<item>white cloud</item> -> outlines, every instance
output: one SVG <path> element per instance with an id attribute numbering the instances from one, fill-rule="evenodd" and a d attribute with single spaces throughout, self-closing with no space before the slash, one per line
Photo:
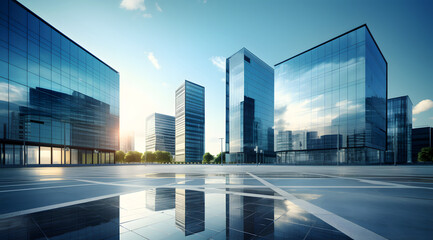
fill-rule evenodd
<path id="1" fill-rule="evenodd" d="M 414 122 L 418 119 L 414 117 L 412 119 L 413 123 Z"/>
<path id="2" fill-rule="evenodd" d="M 226 82 L 226 78 L 221 78 L 221 81 L 225 83 Z"/>
<path id="3" fill-rule="evenodd" d="M 433 108 L 433 101 L 429 99 L 424 99 L 426 100 L 423 100 L 417 104 L 415 106 L 413 109 L 413 115 L 418 114 L 422 112 L 424 112 L 432 108 Z"/>
<path id="4" fill-rule="evenodd" d="M 159 6 L 158 2 L 155 2 L 156 9 L 160 12 L 162 12 L 162 8 Z"/>
<path id="5" fill-rule="evenodd" d="M 305 129 L 309 129 L 311 125 L 318 126 L 324 123 L 331 125 L 333 121 L 337 119 L 341 116 L 355 114 L 362 105 L 356 104 L 356 102 L 348 100 L 344 100 L 337 102 L 335 106 L 340 107 L 340 112 L 329 111 L 325 111 L 324 102 L 325 104 L 325 95 L 319 95 L 311 99 L 307 99 L 300 102 L 293 100 L 299 98 L 299 96 L 293 95 L 285 85 L 284 81 L 275 81 L 275 99 L 284 99 L 284 101 L 277 101 L 275 104 L 275 124 L 274 129 L 277 131 L 299 131 L 299 134 L 305 134 Z M 322 63 L 322 64 L 314 66 L 314 68 L 302 74 L 299 78 L 302 79 L 307 79 L 313 73 L 310 73 L 319 69 L 325 69 L 332 63 Z M 357 59 L 350 59 L 348 62 L 349 64 L 357 61 Z M 323 130 L 318 130 L 319 136 L 324 134 Z M 276 79 L 282 77 L 277 75 Z"/>
<path id="6" fill-rule="evenodd" d="M 128 10 L 138 10 L 145 11 L 146 9 L 146 8 L 144 4 L 144 0 L 122 0 L 121 4 L 120 5 L 121 8 L 124 8 Z"/>
<path id="7" fill-rule="evenodd" d="M 158 62 L 158 61 L 154 55 L 153 52 L 149 52 L 148 54 L 148 58 L 149 60 L 157 70 L 161 69 L 161 67 Z"/>
<path id="8" fill-rule="evenodd" d="M 144 13 L 146 14 L 143 14 L 143 17 L 147 18 L 151 18 L 152 16 L 152 15 L 148 13 Z"/>
<path id="9" fill-rule="evenodd" d="M 225 72 L 226 64 L 226 59 L 224 57 L 220 56 L 214 56 L 210 58 L 211 61 L 220 71 Z"/>

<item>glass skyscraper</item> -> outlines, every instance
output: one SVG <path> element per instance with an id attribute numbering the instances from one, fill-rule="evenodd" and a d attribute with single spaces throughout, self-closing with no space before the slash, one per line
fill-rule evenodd
<path id="1" fill-rule="evenodd" d="M 227 158 L 227 162 L 232 162 L 249 163 L 258 161 L 261 162 L 274 162 L 274 133 L 272 128 L 274 120 L 274 69 L 268 65 L 245 48 L 242 49 L 230 57 L 226 59 L 226 152 L 230 152 Z M 258 146 L 258 154 L 254 151 Z"/>
<path id="2" fill-rule="evenodd" d="M 201 162 L 203 158 L 205 146 L 205 89 L 204 87 L 186 80 L 176 91 L 175 96 L 175 133 L 176 137 L 175 144 L 176 144 L 175 151 L 175 161 L 182 162 Z"/>
<path id="3" fill-rule="evenodd" d="M 363 25 L 277 64 L 275 68 L 275 149 L 277 156 L 277 162 L 292 164 L 378 164 L 384 162 L 387 138 L 387 63 L 366 25 Z"/>
<path id="4" fill-rule="evenodd" d="M 148 117 L 146 121 L 146 151 L 165 151 L 169 152 L 173 157 L 175 154 L 175 117 L 158 113 L 154 113 Z"/>
<path id="5" fill-rule="evenodd" d="M 412 163 L 412 108 L 413 104 L 408 96 L 403 96 L 390 99 L 388 99 L 388 110 L 387 108 L 388 116 L 388 126 L 387 152 L 386 163 Z"/>
<path id="6" fill-rule="evenodd" d="M 33 13 L 15 0 L 1 0 L 0 5 L 0 118 L 1 165 L 54 164 L 93 164 L 114 163 L 114 153 L 119 147 L 119 73 Z"/>

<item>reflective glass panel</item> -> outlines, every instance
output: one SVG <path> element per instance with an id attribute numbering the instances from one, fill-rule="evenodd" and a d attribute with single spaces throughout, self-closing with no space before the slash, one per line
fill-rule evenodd
<path id="1" fill-rule="evenodd" d="M 27 164 L 39 164 L 39 147 L 37 146 L 27 146 Z"/>
<path id="2" fill-rule="evenodd" d="M 51 164 L 51 148 L 49 147 L 40 147 L 40 164 Z"/>

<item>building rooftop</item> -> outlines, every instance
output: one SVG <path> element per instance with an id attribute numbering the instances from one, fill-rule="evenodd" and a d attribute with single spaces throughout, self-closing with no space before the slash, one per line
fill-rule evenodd
<path id="1" fill-rule="evenodd" d="M 353 31 L 355 31 L 363 27 L 365 27 L 369 33 L 373 40 L 380 53 L 387 64 L 387 62 L 379 47 L 369 29 L 367 25 L 368 24 L 364 24 L 360 26 L 348 31 L 333 38 L 320 44 L 313 47 L 296 55 L 289 58 L 285 60 L 274 65 L 275 66 L 279 65 L 296 57 L 301 55 L 318 47 L 323 45 L 336 39 Z"/>

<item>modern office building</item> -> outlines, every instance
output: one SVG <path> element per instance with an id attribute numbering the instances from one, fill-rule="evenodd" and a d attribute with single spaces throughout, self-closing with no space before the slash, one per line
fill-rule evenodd
<path id="1" fill-rule="evenodd" d="M 173 157 L 175 154 L 175 117 L 158 113 L 152 113 L 146 120 L 146 151 L 165 151 L 169 152 Z"/>
<path id="2" fill-rule="evenodd" d="M 274 149 L 274 133 L 273 129 L 274 119 L 274 69 L 268 65 L 245 48 L 242 49 L 230 57 L 226 59 L 226 142 L 227 162 L 251 163 L 256 161 L 263 162 L 273 162 L 275 158 Z"/>
<path id="3" fill-rule="evenodd" d="M 119 73 L 73 41 L 15 0 L 2 0 L 0 4 L 0 123 L 1 165 L 65 164 L 95 164 L 114 163 L 114 153 L 119 147 Z"/>
<path id="4" fill-rule="evenodd" d="M 278 163 L 295 164 L 379 164 L 384 162 L 387 140 L 387 63 L 379 48 L 365 24 L 350 31 L 277 64 L 275 68 L 275 148 Z"/>
<path id="5" fill-rule="evenodd" d="M 135 136 L 134 132 L 130 131 L 128 132 L 122 133 L 120 137 L 120 150 L 126 153 L 130 151 L 134 151 L 135 149 Z"/>
<path id="6" fill-rule="evenodd" d="M 421 128 L 413 128 L 412 131 L 412 162 L 417 162 L 418 157 L 418 153 L 420 152 L 422 148 L 427 147 L 433 147 L 433 128 L 431 127 L 423 127 Z"/>
<path id="7" fill-rule="evenodd" d="M 205 88 L 199 85 L 186 80 L 176 91 L 175 100 L 175 134 L 176 138 L 175 157 L 175 161 L 182 162 L 200 162 L 202 161 L 205 149 Z"/>
<path id="8" fill-rule="evenodd" d="M 395 163 L 393 164 L 412 163 L 412 107 L 413 105 L 409 97 L 410 96 L 403 96 L 399 97 L 388 99 L 388 106 L 387 111 L 388 117 L 387 134 L 387 150 L 386 163 Z"/>

